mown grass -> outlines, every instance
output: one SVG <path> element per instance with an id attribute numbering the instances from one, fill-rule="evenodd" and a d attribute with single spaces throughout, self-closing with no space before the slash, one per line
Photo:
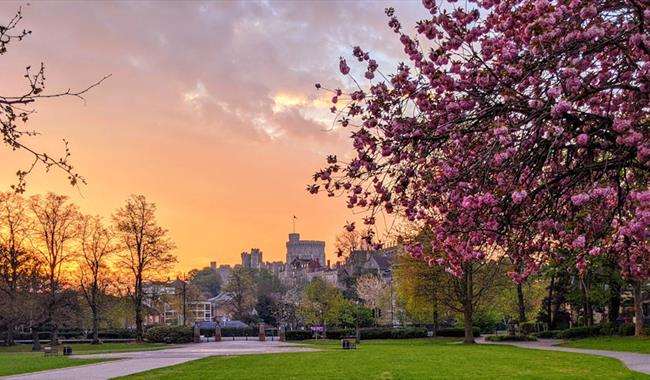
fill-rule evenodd
<path id="1" fill-rule="evenodd" d="M 650 337 L 594 337 L 561 344 L 559 346 L 566 347 L 588 349 L 603 350 L 616 351 L 633 352 L 646 354 L 650 354 Z"/>
<path id="2" fill-rule="evenodd" d="M 416 340 L 364 341 L 356 350 L 344 351 L 339 348 L 339 343 L 322 341 L 308 345 L 322 349 L 318 352 L 253 355 L 226 357 L 210 357 L 170 367 L 145 372 L 126 377 L 123 379 L 226 379 L 230 380 L 245 379 L 283 380 L 288 379 L 377 379 L 386 380 L 409 379 L 650 379 L 650 376 L 630 371 L 620 362 L 614 359 L 589 355 L 525 349 L 507 346 L 491 345 L 463 345 L 448 339 L 420 339 Z"/>
<path id="3" fill-rule="evenodd" d="M 30 344 L 22 344 L 14 346 L 6 347 L 0 346 L 0 376 L 4 376 L 53 369 L 96 363 L 106 360 L 104 359 L 95 359 L 71 358 L 62 356 L 62 345 L 59 349 L 59 356 L 44 357 L 43 352 L 32 352 Z M 153 350 L 170 347 L 169 345 L 144 343 L 140 344 L 132 343 L 108 343 L 100 345 L 80 344 L 72 344 L 73 354 L 78 355 L 91 354 Z"/>

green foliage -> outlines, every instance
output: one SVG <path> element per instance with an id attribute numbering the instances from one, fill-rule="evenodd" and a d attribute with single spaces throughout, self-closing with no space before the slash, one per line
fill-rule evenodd
<path id="1" fill-rule="evenodd" d="M 224 287 L 223 291 L 230 294 L 232 298 L 230 305 L 232 306 L 235 319 L 244 320 L 248 318 L 254 308 L 257 298 L 257 289 L 253 270 L 247 268 L 239 267 L 234 269 L 227 285 Z"/>
<path id="2" fill-rule="evenodd" d="M 291 331 L 286 331 L 286 339 L 289 341 L 293 341 L 308 340 L 313 338 L 313 335 L 311 331 L 303 330 L 289 330 Z"/>
<path id="3" fill-rule="evenodd" d="M 524 335 L 528 335 L 534 332 L 537 328 L 537 324 L 538 323 L 529 321 L 530 322 L 524 322 L 519 324 L 520 333 Z"/>
<path id="4" fill-rule="evenodd" d="M 622 336 L 633 336 L 635 332 L 635 325 L 631 323 L 626 323 L 621 325 L 620 325 L 618 329 L 618 334 Z"/>
<path id="5" fill-rule="evenodd" d="M 486 337 L 487 342 L 488 341 L 495 342 L 500 342 L 515 341 L 519 342 L 524 341 L 534 341 L 538 340 L 535 337 L 527 335 L 493 335 L 491 336 Z"/>
<path id="6" fill-rule="evenodd" d="M 348 300 L 342 299 L 335 305 L 334 313 L 337 315 L 336 325 L 341 328 L 354 328 L 356 325 L 357 319 L 359 327 L 367 327 L 371 326 L 376 322 L 372 314 L 372 310 L 363 305 L 358 305 Z"/>
<path id="7" fill-rule="evenodd" d="M 481 333 L 488 334 L 494 333 L 496 329 L 496 325 L 501 321 L 501 315 L 494 311 L 490 310 L 486 310 L 486 311 L 479 313 L 475 316 L 473 321 L 474 326 L 479 328 Z"/>
<path id="8" fill-rule="evenodd" d="M 193 341 L 193 331 L 191 327 L 183 326 L 159 326 L 148 329 L 145 333 L 145 338 L 148 342 L 159 343 L 179 344 L 184 343 L 189 343 Z"/>
<path id="9" fill-rule="evenodd" d="M 451 328 L 445 328 L 438 330 L 437 334 L 435 335 L 442 337 L 464 337 L 465 331 L 464 333 L 464 328 L 460 327 L 453 327 Z M 477 327 L 473 327 L 473 336 L 476 337 L 480 336 L 480 329 Z"/>
<path id="10" fill-rule="evenodd" d="M 557 336 L 562 339 L 575 339 L 582 338 L 599 335 L 601 330 L 601 326 L 593 326 L 589 327 L 587 326 L 580 327 L 576 327 L 564 330 Z"/>
<path id="11" fill-rule="evenodd" d="M 344 338 L 344 337 L 353 336 L 355 335 L 355 330 L 353 329 L 327 329 L 325 333 L 325 337 L 328 339 L 332 339 L 336 340 Z"/>
<path id="12" fill-rule="evenodd" d="M 543 339 L 554 339 L 558 338 L 561 334 L 562 330 L 548 330 L 546 331 L 538 332 L 533 334 L 535 337 Z"/>
<path id="13" fill-rule="evenodd" d="M 136 331 L 132 329 L 111 329 L 107 330 L 99 330 L 98 335 L 100 339 L 134 339 L 136 335 Z M 88 332 L 86 338 L 91 340 L 92 336 L 92 332 Z"/>
<path id="14" fill-rule="evenodd" d="M 221 287 L 221 280 L 218 273 L 210 267 L 205 267 L 202 269 L 195 269 L 189 272 L 190 283 L 194 286 L 200 291 L 207 297 L 213 297 L 220 293 L 219 292 Z"/>
<path id="15" fill-rule="evenodd" d="M 302 300 L 298 309 L 298 313 L 305 323 L 309 325 L 320 326 L 326 326 L 336 324 L 339 319 L 339 311 L 341 304 L 344 300 L 341 292 L 335 287 L 326 281 L 318 277 L 314 277 L 310 282 L 303 290 Z"/>

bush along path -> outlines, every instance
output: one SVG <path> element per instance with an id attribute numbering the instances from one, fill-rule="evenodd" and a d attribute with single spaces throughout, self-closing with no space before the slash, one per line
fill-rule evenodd
<path id="1" fill-rule="evenodd" d="M 536 341 L 518 342 L 512 341 L 492 342 L 488 341 L 484 338 L 478 338 L 476 343 L 489 344 L 496 344 L 509 345 L 521 348 L 544 350 L 566 352 L 579 353 L 591 355 L 604 356 L 620 360 L 631 370 L 646 374 L 650 374 L 650 354 L 642 354 L 630 352 L 611 351 L 601 350 L 583 349 L 557 346 L 565 341 L 557 339 L 541 339 Z"/>

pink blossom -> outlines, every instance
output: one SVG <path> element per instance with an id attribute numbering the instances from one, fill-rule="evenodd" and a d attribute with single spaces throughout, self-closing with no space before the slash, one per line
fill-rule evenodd
<path id="1" fill-rule="evenodd" d="M 587 145 L 588 141 L 589 141 L 589 137 L 588 135 L 583 133 L 583 134 L 578 135 L 576 139 L 577 144 L 583 146 Z"/>

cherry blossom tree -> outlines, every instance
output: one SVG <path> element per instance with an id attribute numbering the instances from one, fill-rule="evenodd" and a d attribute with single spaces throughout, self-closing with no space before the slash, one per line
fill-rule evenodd
<path id="1" fill-rule="evenodd" d="M 332 109 L 340 126 L 350 128 L 355 156 L 347 163 L 329 155 L 326 167 L 315 174 L 311 193 L 346 194 L 349 207 L 366 211 L 365 224 L 372 225 L 378 212 L 395 213 L 410 221 L 422 223 L 433 232 L 433 255 L 425 255 L 418 243 L 407 246 L 412 255 L 444 268 L 459 278 L 467 277 L 466 267 L 507 255 L 514 268 L 508 275 L 519 284 L 538 271 L 543 263 L 563 260 L 559 252 L 570 251 L 579 272 L 585 271 L 593 258 L 602 255 L 615 257 L 624 276 L 635 286 L 637 335 L 641 329 L 639 290 L 650 274 L 650 193 L 648 186 L 650 150 L 649 108 L 650 90 L 650 2 L 646 0 L 469 0 L 455 9 L 445 9 L 432 0 L 422 1 L 430 16 L 418 22 L 414 35 L 403 28 L 392 9 L 387 9 L 388 23 L 403 46 L 405 60 L 392 75 L 384 74 L 369 53 L 356 46 L 352 54 L 364 71 L 363 80 L 354 77 L 347 59 L 341 57 L 338 69 L 355 86 L 348 90 L 319 88 L 333 93 Z"/>

